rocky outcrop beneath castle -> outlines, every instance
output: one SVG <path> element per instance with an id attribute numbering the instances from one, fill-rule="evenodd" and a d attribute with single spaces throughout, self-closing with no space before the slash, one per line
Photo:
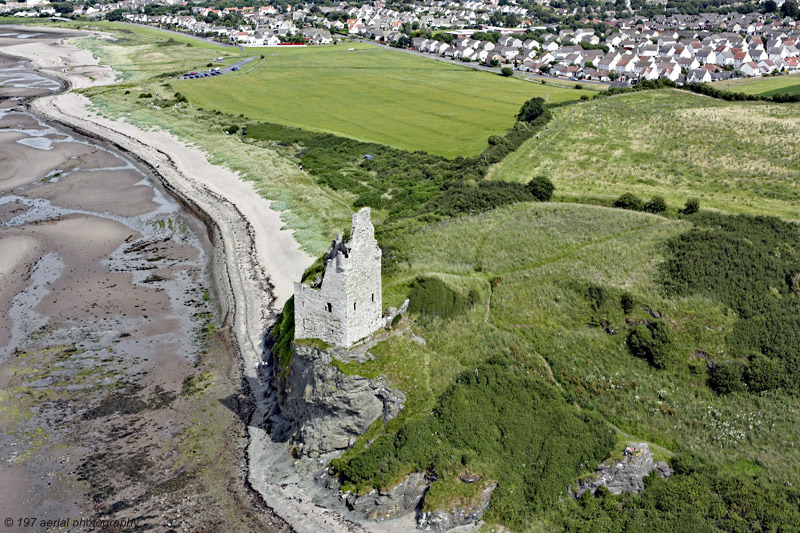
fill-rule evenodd
<path id="1" fill-rule="evenodd" d="M 489 506 L 492 493 L 497 485 L 493 484 L 483 490 L 475 504 L 467 507 L 457 507 L 450 511 L 438 511 L 423 512 L 419 515 L 417 523 L 418 528 L 423 530 L 443 532 L 458 527 L 473 524 L 480 521 L 484 513 Z"/>
<path id="2" fill-rule="evenodd" d="M 362 519 L 380 521 L 394 519 L 415 512 L 427 491 L 429 484 L 424 473 L 417 472 L 411 474 L 402 482 L 390 489 L 384 490 L 373 490 L 363 495 L 348 494 L 346 498 L 347 507 Z"/>
<path id="3" fill-rule="evenodd" d="M 619 494 L 623 492 L 641 493 L 644 488 L 644 480 L 653 470 L 657 470 L 662 477 L 669 478 L 673 471 L 667 463 L 654 461 L 652 453 L 646 443 L 635 443 L 630 445 L 636 450 L 625 456 L 622 460 L 607 462 L 600 465 L 595 474 L 590 477 L 582 479 L 577 482 L 577 489 L 570 491 L 574 497 L 579 498 L 584 492 L 589 491 L 594 494 L 600 486 L 605 486 L 612 494 Z"/>
<path id="4" fill-rule="evenodd" d="M 313 346 L 295 343 L 292 347 L 292 359 L 284 380 L 275 376 L 277 395 L 277 418 L 273 418 L 272 439 L 292 440 L 295 444 L 295 454 L 316 457 L 347 448 L 379 417 L 386 421 L 396 417 L 403 406 L 406 398 L 401 392 L 392 390 L 382 378 L 374 379 L 345 375 L 331 364 L 339 349 L 322 350 Z"/>

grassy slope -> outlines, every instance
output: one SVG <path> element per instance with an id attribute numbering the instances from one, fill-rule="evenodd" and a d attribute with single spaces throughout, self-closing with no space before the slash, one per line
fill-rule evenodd
<path id="1" fill-rule="evenodd" d="M 671 205 L 682 205 L 689 196 L 700 197 L 702 205 L 728 211 L 769 214 L 796 220 L 800 189 L 798 179 L 800 168 L 800 106 L 727 102 L 672 90 L 628 94 L 556 109 L 556 117 L 540 140 L 533 139 L 493 169 L 490 175 L 493 179 L 525 181 L 538 174 L 548 175 L 555 182 L 558 194 L 573 197 L 615 198 L 628 190 L 646 198 L 655 194 L 663 195 Z"/>
<path id="2" fill-rule="evenodd" d="M 371 350 L 377 358 L 364 364 L 353 363 L 339 365 L 344 371 L 368 376 L 385 375 L 409 397 L 400 419 L 385 426 L 378 422 L 349 454 L 357 452 L 365 442 L 384 432 L 394 433 L 402 422 L 428 414 L 443 390 L 459 372 L 474 368 L 493 353 L 505 352 L 542 379 L 549 379 L 548 364 L 556 380 L 586 409 L 596 410 L 621 430 L 620 439 L 645 439 L 674 452 L 691 450 L 735 470 L 769 471 L 774 481 L 799 483 L 798 473 L 791 466 L 800 460 L 796 449 L 783 443 L 800 419 L 796 411 L 785 408 L 792 401 L 783 394 L 718 396 L 705 386 L 705 362 L 693 356 L 697 349 L 723 360 L 727 357 L 719 349 L 735 321 L 721 306 L 699 296 L 677 299 L 665 299 L 656 279 L 664 241 L 691 226 L 688 222 L 593 206 L 526 203 L 422 227 L 393 228 L 383 234 L 381 243 L 405 252 L 405 257 L 384 279 L 384 297 L 388 305 L 396 305 L 407 295 L 409 282 L 420 275 L 435 275 L 464 290 L 478 288 L 483 301 L 455 320 L 415 320 L 411 329 L 426 340 L 424 347 L 405 335 L 393 337 Z M 659 371 L 631 356 L 623 343 L 628 327 L 618 299 L 623 290 L 632 293 L 638 305 L 629 317 L 640 320 L 650 317 L 642 306 L 660 310 L 678 336 L 679 366 L 675 370 Z M 585 294 L 589 284 L 604 287 L 610 296 L 603 308 L 595 312 Z M 619 334 L 610 335 L 589 323 L 604 317 Z M 500 277 L 487 314 L 490 280 Z"/>
<path id="3" fill-rule="evenodd" d="M 780 93 L 786 93 L 795 94 L 800 93 L 800 74 L 793 74 L 773 77 L 755 78 L 747 78 L 717 82 L 712 85 L 713 87 L 747 94 L 762 95 L 772 95 Z"/>
<path id="4" fill-rule="evenodd" d="M 484 148 L 489 135 L 502 133 L 513 125 L 515 115 L 524 101 L 535 96 L 549 96 L 550 101 L 574 100 L 592 91 L 568 89 L 504 78 L 488 73 L 362 44 L 355 44 L 356 51 L 348 51 L 347 45 L 293 49 L 259 49 L 266 57 L 264 62 L 250 72 L 209 79 L 180 81 L 173 85 L 196 105 L 250 118 L 343 135 L 364 141 L 372 141 L 410 150 L 422 150 L 448 157 L 477 154 Z"/>

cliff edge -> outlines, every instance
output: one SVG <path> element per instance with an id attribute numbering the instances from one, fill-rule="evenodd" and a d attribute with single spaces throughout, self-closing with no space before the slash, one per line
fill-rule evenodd
<path id="1" fill-rule="evenodd" d="M 296 456 L 303 455 L 317 457 L 346 449 L 380 417 L 385 422 L 397 416 L 406 401 L 405 395 L 388 387 L 383 378 L 371 379 L 355 375 L 345 375 L 332 364 L 334 358 L 347 359 L 346 348 L 322 348 L 308 344 L 294 342 L 291 347 L 293 357 L 283 375 L 273 372 L 273 385 L 277 395 L 276 409 L 272 417 L 273 424 L 271 435 L 274 440 L 291 441 L 294 445 L 292 449 Z M 273 363 L 272 368 L 277 369 L 278 365 Z"/>

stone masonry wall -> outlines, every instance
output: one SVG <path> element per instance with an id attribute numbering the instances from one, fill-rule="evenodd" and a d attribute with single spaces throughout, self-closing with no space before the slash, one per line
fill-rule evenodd
<path id="1" fill-rule="evenodd" d="M 340 236 L 335 240 L 326 260 L 321 286 L 313 288 L 305 284 L 295 283 L 295 338 L 317 338 L 334 345 L 348 347 L 370 335 L 380 327 L 382 312 L 381 285 L 381 252 L 374 237 L 374 228 L 370 221 L 370 212 L 368 208 L 364 208 L 353 215 L 350 241 L 342 244 Z"/>

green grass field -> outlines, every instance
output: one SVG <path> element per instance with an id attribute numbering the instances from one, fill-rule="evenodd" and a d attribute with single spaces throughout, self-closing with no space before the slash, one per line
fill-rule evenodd
<path id="1" fill-rule="evenodd" d="M 612 199 L 627 191 L 646 198 L 656 194 L 663 195 L 671 206 L 680 207 L 690 197 L 699 197 L 701 205 L 732 212 L 770 214 L 790 219 L 798 219 L 797 203 L 800 197 L 800 106 L 793 104 L 737 103 L 718 100 L 674 90 L 662 90 L 627 94 L 555 109 L 555 118 L 540 140 L 532 139 L 490 171 L 491 179 L 527 182 L 533 175 L 544 174 L 555 182 L 557 196 L 574 199 Z"/>
<path id="2" fill-rule="evenodd" d="M 754 78 L 746 78 L 734 80 L 729 80 L 713 83 L 712 86 L 721 89 L 729 90 L 733 92 L 741 92 L 747 94 L 769 96 L 781 93 L 796 94 L 800 93 L 800 74 L 794 74 L 792 75 L 783 75 L 774 77 Z"/>
<path id="3" fill-rule="evenodd" d="M 685 446 L 700 449 L 713 438 L 697 421 L 678 429 L 665 409 L 656 408 L 660 388 L 670 390 L 670 405 L 691 416 L 705 417 L 694 403 L 728 409 L 684 367 L 675 372 L 655 372 L 645 363 L 632 357 L 624 347 L 625 317 L 611 301 L 601 314 L 622 334 L 611 336 L 598 327 L 589 327 L 594 314 L 585 292 L 590 285 L 605 287 L 612 301 L 624 291 L 630 292 L 638 303 L 633 318 L 646 318 L 642 305 L 661 310 L 681 333 L 681 351 L 685 365 L 696 348 L 712 354 L 721 345 L 735 318 L 724 314 L 720 305 L 698 296 L 674 300 L 665 298 L 656 280 L 663 242 L 692 226 L 688 222 L 610 208 L 551 203 L 523 203 L 425 226 L 404 228 L 386 232 L 382 244 L 404 252 L 403 260 L 384 278 L 384 297 L 387 305 L 398 305 L 407 296 L 410 283 L 420 275 L 436 276 L 464 292 L 471 288 L 480 292 L 482 301 L 459 319 L 414 323 L 414 330 L 427 341 L 425 347 L 396 338 L 387 343 L 408 346 L 405 350 L 378 349 L 378 353 L 393 353 L 383 370 L 401 382 L 409 379 L 426 384 L 422 390 L 415 386 L 400 387 L 409 394 L 408 417 L 425 411 L 441 389 L 458 371 L 472 367 L 495 350 L 512 351 L 525 357 L 547 377 L 539 356 L 547 361 L 559 383 L 577 393 L 580 405 L 600 410 L 611 422 L 642 438 L 675 450 Z M 385 364 L 380 358 L 356 367 L 377 369 Z M 420 378 L 414 357 L 426 361 Z M 487 310 L 491 281 L 496 279 L 490 304 Z M 688 386 L 692 394 L 677 393 Z M 412 359 L 398 360 L 405 353 Z"/>
<path id="4" fill-rule="evenodd" d="M 548 97 L 551 102 L 574 100 L 593 91 L 568 89 L 522 81 L 368 45 L 354 44 L 355 51 L 348 51 L 349 45 L 295 49 L 259 49 L 252 53 L 263 53 L 266 59 L 250 71 L 210 79 L 178 81 L 172 85 L 197 106 L 254 119 L 328 132 L 414 151 L 421 150 L 449 157 L 478 154 L 486 146 L 489 135 L 502 133 L 513 125 L 515 115 L 524 101 L 537 96 Z"/>

